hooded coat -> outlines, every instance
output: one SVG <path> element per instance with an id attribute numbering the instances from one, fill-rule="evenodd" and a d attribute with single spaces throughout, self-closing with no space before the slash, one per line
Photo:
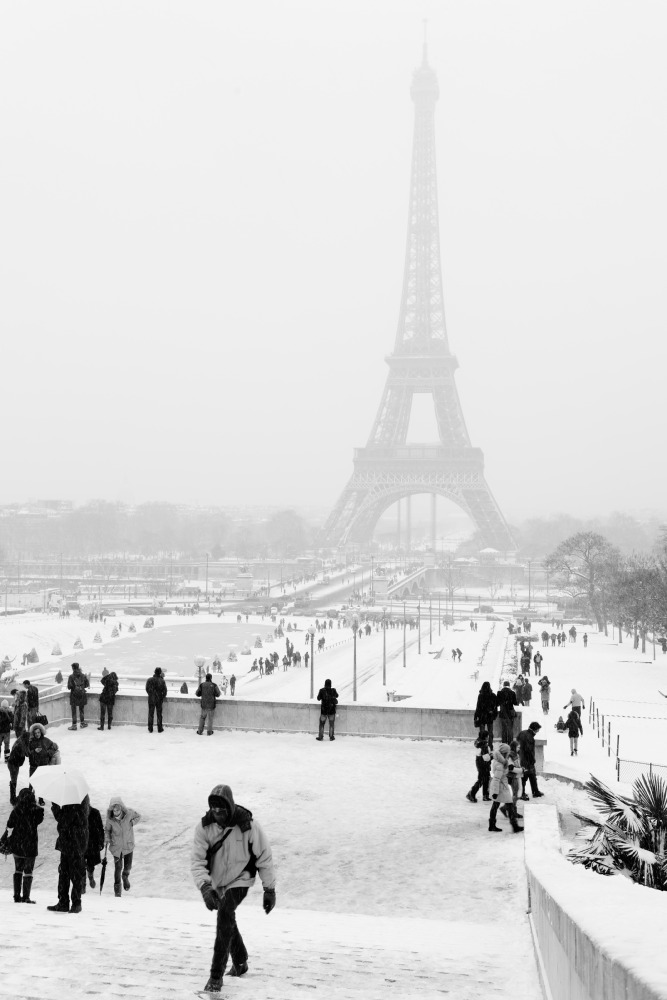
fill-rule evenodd
<path id="1" fill-rule="evenodd" d="M 514 799 L 512 790 L 509 785 L 508 776 L 510 764 L 508 757 L 510 750 L 509 744 L 501 744 L 498 748 L 493 751 L 491 763 L 491 779 L 489 789 L 489 793 L 492 797 L 496 794 L 498 803 L 513 803 Z"/>
<path id="2" fill-rule="evenodd" d="M 148 695 L 148 700 L 150 704 L 161 704 L 167 696 L 167 687 L 164 679 L 158 671 L 156 667 L 156 673 L 146 681 L 145 689 Z"/>
<path id="3" fill-rule="evenodd" d="M 29 761 L 29 774 L 32 775 L 39 766 L 48 765 L 61 765 L 61 759 L 58 745 L 45 736 L 45 727 L 40 723 L 34 723 L 27 732 L 23 733 L 16 741 L 9 755 L 8 764 L 12 780 L 16 780 L 15 776 L 27 757 Z M 42 734 L 40 739 L 35 737 L 38 731 Z"/>
<path id="4" fill-rule="evenodd" d="M 231 819 L 227 827 L 221 827 L 216 821 L 210 809 L 195 827 L 191 859 L 191 871 L 195 884 L 199 889 L 208 881 L 221 893 L 232 887 L 250 888 L 255 882 L 255 871 L 259 874 L 264 889 L 275 888 L 275 878 L 271 849 L 264 832 L 249 810 L 235 804 L 231 788 L 223 783 L 214 787 L 209 798 L 216 796 L 224 798 L 229 807 Z M 212 857 L 210 871 L 207 866 L 207 850 L 218 843 L 230 827 L 232 831 Z"/>
<path id="5" fill-rule="evenodd" d="M 535 768 L 536 762 L 535 735 L 535 731 L 529 727 L 519 733 L 517 738 L 521 763 L 524 768 Z"/>
<path id="6" fill-rule="evenodd" d="M 491 726 L 497 715 L 497 695 L 492 690 L 489 682 L 485 681 L 481 686 L 477 701 L 477 704 L 474 716 L 474 727 Z"/>
<path id="7" fill-rule="evenodd" d="M 90 805 L 88 823 L 89 833 L 88 844 L 85 855 L 86 865 L 90 869 L 101 863 L 101 852 L 104 847 L 105 841 L 105 833 L 100 811 Z"/>
<path id="8" fill-rule="evenodd" d="M 89 834 L 88 819 L 90 805 L 88 794 L 80 804 L 69 804 L 62 806 L 53 803 L 51 809 L 57 823 L 58 833 L 55 849 L 68 856 L 79 856 L 83 858 L 87 850 Z"/>
<path id="9" fill-rule="evenodd" d="M 133 852 L 135 844 L 134 839 L 133 826 L 142 820 L 140 814 L 134 810 L 126 807 L 120 796 L 115 796 L 110 799 L 109 806 L 107 810 L 104 830 L 105 840 L 113 856 L 117 858 Z M 113 809 L 116 804 L 120 805 L 122 811 L 119 820 L 114 816 Z"/>
<path id="10" fill-rule="evenodd" d="M 35 858 L 38 854 L 38 832 L 37 828 L 44 818 L 44 809 L 36 803 L 32 787 L 20 789 L 16 804 L 7 821 L 7 827 L 11 829 L 8 845 L 12 854 L 25 858 Z"/>
<path id="11" fill-rule="evenodd" d="M 99 697 L 100 702 L 107 705 L 114 705 L 115 701 L 115 696 L 118 690 L 118 680 L 116 672 L 111 672 L 102 678 L 103 689 Z"/>
<path id="12" fill-rule="evenodd" d="M 326 679 L 324 687 L 320 689 L 317 696 L 317 700 L 321 702 L 321 714 L 325 716 L 335 715 L 338 701 L 338 694 L 336 689 L 332 688 L 332 684 L 330 679 Z"/>

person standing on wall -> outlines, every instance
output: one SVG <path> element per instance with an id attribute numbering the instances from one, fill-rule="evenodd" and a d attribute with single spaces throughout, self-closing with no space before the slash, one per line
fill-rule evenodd
<path id="1" fill-rule="evenodd" d="M 72 716 L 72 725 L 68 728 L 71 730 L 77 730 L 77 708 L 79 713 L 80 727 L 85 729 L 88 725 L 84 718 L 84 710 L 87 703 L 87 694 L 86 690 L 89 686 L 89 678 L 82 672 L 79 664 L 75 662 L 72 665 L 72 672 L 69 676 L 67 686 L 70 693 L 70 704 Z"/>
<path id="2" fill-rule="evenodd" d="M 207 673 L 205 681 L 200 684 L 195 694 L 196 697 L 200 698 L 200 716 L 199 725 L 197 730 L 198 736 L 203 734 L 204 723 L 207 723 L 207 735 L 213 735 L 213 728 L 214 716 L 218 699 L 222 695 L 217 685 L 213 682 L 211 673 Z"/>
<path id="3" fill-rule="evenodd" d="M 156 667 L 153 676 L 147 680 L 145 687 L 148 697 L 148 729 L 149 733 L 153 733 L 154 719 L 157 713 L 157 727 L 158 733 L 163 733 L 163 704 L 164 700 L 167 696 L 167 688 L 166 683 L 162 674 L 161 668 Z"/>

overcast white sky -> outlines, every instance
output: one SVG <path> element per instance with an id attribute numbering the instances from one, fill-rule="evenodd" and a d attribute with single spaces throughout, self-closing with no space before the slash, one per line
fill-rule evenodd
<path id="1" fill-rule="evenodd" d="M 667 268 L 667 5 L 661 2 L 424 2 L 404 0 L 258 0 L 254 2 L 4 2 L 0 3 L 0 301 L 3 426 L 0 502 L 33 496 L 332 506 L 351 473 L 353 447 L 365 445 L 381 395 L 395 335 L 403 272 L 412 136 L 411 72 L 421 61 L 422 17 L 429 17 L 429 55 L 442 90 L 436 111 L 442 252 L 449 341 L 460 363 L 457 382 L 472 441 L 485 452 L 487 480 L 508 519 L 563 510 L 576 514 L 666 507 L 664 470 L 665 276 Z"/>

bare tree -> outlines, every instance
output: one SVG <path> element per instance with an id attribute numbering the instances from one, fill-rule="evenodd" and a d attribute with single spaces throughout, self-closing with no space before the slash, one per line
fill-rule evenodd
<path id="1" fill-rule="evenodd" d="M 603 536 L 593 532 L 580 532 L 562 542 L 545 561 L 545 569 L 554 574 L 557 587 L 565 593 L 576 599 L 584 599 L 596 620 L 600 631 L 604 626 L 604 609 L 606 590 L 610 569 L 618 559 L 618 552 Z"/>

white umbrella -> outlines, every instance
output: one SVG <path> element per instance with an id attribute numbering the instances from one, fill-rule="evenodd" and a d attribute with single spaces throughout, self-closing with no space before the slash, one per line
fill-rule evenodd
<path id="1" fill-rule="evenodd" d="M 85 796 L 89 794 L 89 789 L 86 779 L 80 771 L 61 765 L 45 765 L 38 768 L 30 779 L 30 783 L 36 795 L 60 806 L 71 804 L 80 804 Z"/>

